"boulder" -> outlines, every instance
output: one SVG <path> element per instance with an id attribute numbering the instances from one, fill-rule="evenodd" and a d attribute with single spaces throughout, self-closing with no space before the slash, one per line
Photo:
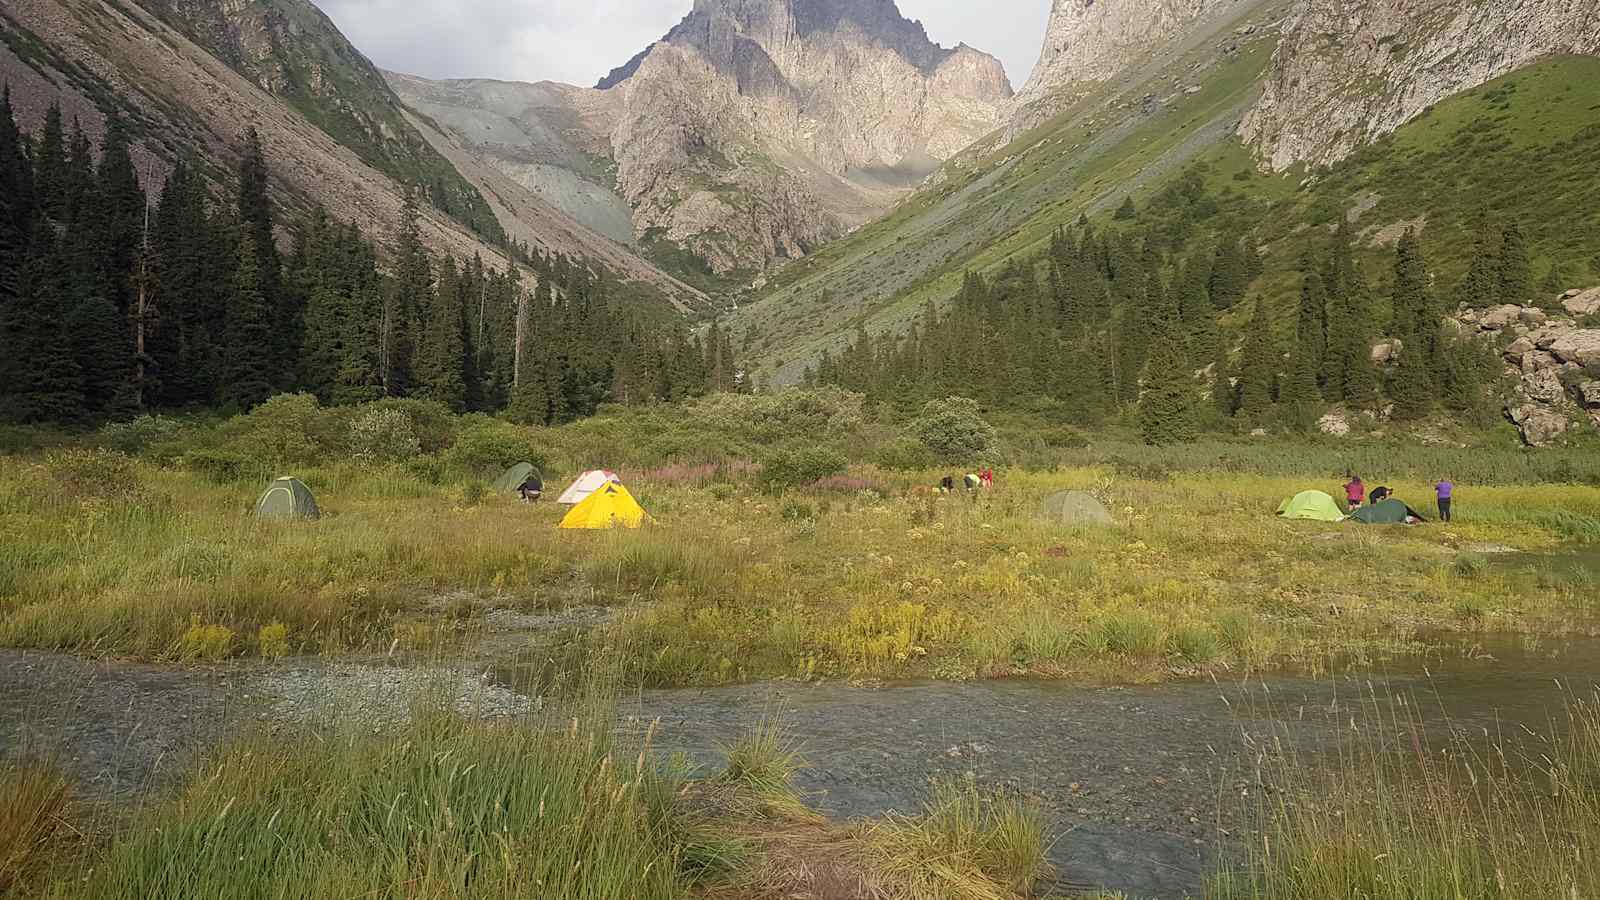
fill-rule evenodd
<path id="1" fill-rule="evenodd" d="M 1562 299 L 1562 306 L 1570 314 L 1577 317 L 1600 315 L 1600 287 L 1582 291 L 1569 291 Z"/>
<path id="2" fill-rule="evenodd" d="M 1535 373 L 1560 367 L 1561 363 L 1549 352 L 1536 350 L 1525 353 L 1520 360 L 1521 370 L 1524 375 L 1531 375 Z"/>
<path id="3" fill-rule="evenodd" d="M 1530 401 L 1547 406 L 1557 406 L 1566 398 L 1566 389 L 1557 370 L 1552 368 L 1547 368 L 1525 375 L 1519 384 L 1519 390 Z"/>
<path id="4" fill-rule="evenodd" d="M 1542 310 L 1531 307 L 1525 307 L 1519 314 L 1519 320 L 1521 324 L 1531 328 L 1541 328 L 1549 322 L 1549 315 Z"/>
<path id="5" fill-rule="evenodd" d="M 1600 409 L 1600 380 L 1587 380 L 1577 383 L 1572 387 L 1571 391 L 1575 398 L 1587 409 Z"/>
<path id="6" fill-rule="evenodd" d="M 1525 442 L 1530 446 L 1541 447 L 1550 445 L 1570 428 L 1570 424 L 1566 416 L 1533 404 L 1508 409 L 1508 415 L 1518 427 Z"/>
<path id="7" fill-rule="evenodd" d="M 1549 351 L 1562 361 L 1587 366 L 1600 363 L 1600 329 L 1568 330 L 1550 344 Z"/>
<path id="8" fill-rule="evenodd" d="M 1521 362 L 1525 355 L 1536 350 L 1536 345 L 1529 337 L 1525 336 L 1519 338 L 1506 348 L 1504 355 L 1508 361 Z"/>
<path id="9" fill-rule="evenodd" d="M 1403 342 L 1397 338 L 1377 343 L 1372 349 L 1371 358 L 1373 363 L 1381 365 L 1387 364 L 1394 360 L 1403 349 Z"/>
<path id="10" fill-rule="evenodd" d="M 1337 437 L 1344 437 L 1349 435 L 1352 429 L 1349 421 L 1344 412 L 1336 409 L 1329 412 L 1319 420 L 1318 427 L 1322 434 Z"/>
<path id="11" fill-rule="evenodd" d="M 1522 308 L 1516 305 L 1506 304 L 1486 310 L 1482 315 L 1479 321 L 1480 327 L 1485 330 L 1497 331 L 1508 327 L 1520 321 Z"/>
<path id="12" fill-rule="evenodd" d="M 1559 300 L 1563 301 L 1577 297 L 1585 293 L 1583 289 L 1574 288 L 1566 291 L 1560 295 Z"/>
<path id="13" fill-rule="evenodd" d="M 1572 329 L 1551 326 L 1539 330 L 1527 335 L 1528 340 L 1532 342 L 1540 350 L 1550 350 L 1554 343 L 1568 333 Z"/>

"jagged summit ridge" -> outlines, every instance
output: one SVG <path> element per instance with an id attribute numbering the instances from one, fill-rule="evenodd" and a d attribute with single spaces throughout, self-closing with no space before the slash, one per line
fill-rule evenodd
<path id="1" fill-rule="evenodd" d="M 1013 91 L 999 60 L 965 45 L 947 49 L 932 42 L 921 24 L 902 16 L 894 0 L 698 0 L 673 30 L 586 92 L 565 97 L 569 109 L 531 109 L 520 117 L 531 133 L 539 123 L 586 118 L 615 164 L 614 190 L 631 211 L 634 235 L 648 245 L 663 241 L 687 249 L 717 272 L 760 272 L 776 260 L 799 256 L 886 211 L 943 161 L 1000 125 Z M 604 118 L 580 115 L 580 107 L 608 110 Z M 513 147 L 486 148 L 495 157 L 510 158 Z M 434 94 L 416 83 L 399 90 Z M 432 107 L 429 114 L 449 120 L 448 111 Z"/>

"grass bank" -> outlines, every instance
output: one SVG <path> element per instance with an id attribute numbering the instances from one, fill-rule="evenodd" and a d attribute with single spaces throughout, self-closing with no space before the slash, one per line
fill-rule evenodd
<path id="1" fill-rule="evenodd" d="M 661 757 L 651 746 L 652 729 L 640 739 L 621 739 L 608 707 L 592 701 L 570 711 L 491 725 L 470 721 L 423 703 L 406 724 L 385 733 L 342 727 L 301 735 L 246 737 L 204 759 L 176 795 L 98 828 L 73 829 L 63 815 L 64 783 L 49 774 L 18 771 L 0 779 L 0 796 L 9 802 L 0 824 L 22 826 L 0 834 L 0 895 L 45 900 L 116 898 L 254 900 L 287 897 L 328 900 L 358 897 L 583 900 L 658 900 L 779 897 L 810 886 L 858 885 L 854 893 L 825 888 L 840 900 L 1023 900 L 1044 876 L 1045 833 L 1038 812 L 1028 805 L 969 787 L 958 796 L 935 795 L 924 815 L 887 822 L 831 823 L 808 811 L 791 783 L 800 760 L 776 729 L 756 731 L 728 748 L 723 770 L 697 774 L 682 757 Z M 878 834 L 938 834 L 945 856 L 887 846 Z M 912 888 L 923 882 L 941 886 L 934 894 Z M 54 835 L 71 828 L 75 842 Z"/>
<path id="2" fill-rule="evenodd" d="M 1019 420 L 1003 420 L 981 453 L 1000 462 L 1000 488 L 975 497 L 934 495 L 930 486 L 964 468 L 933 469 L 934 446 L 896 429 L 894 410 L 867 408 L 862 397 L 827 389 L 756 397 L 716 396 L 680 406 L 618 410 L 558 429 L 529 429 L 407 400 L 329 410 L 310 397 L 284 396 L 229 421 L 142 419 L 64 444 L 50 440 L 0 459 L 0 646 L 179 662 L 310 654 L 474 652 L 476 638 L 517 614 L 581 607 L 615 607 L 620 616 L 577 645 L 580 652 L 625 647 L 630 677 L 651 685 L 710 684 L 762 678 L 1040 677 L 1144 681 L 1214 669 L 1245 670 L 1413 652 L 1437 631 L 1588 632 L 1596 629 L 1594 573 L 1511 572 L 1484 564 L 1488 552 L 1600 541 L 1600 454 L 1520 451 L 1489 437 L 1474 447 L 1421 447 L 1375 441 L 1218 440 L 1159 449 Z M 569 533 L 556 528 L 563 509 L 490 494 L 484 477 L 519 459 L 540 464 L 553 491 L 586 467 L 618 469 L 655 519 L 639 532 Z M 1285 523 L 1272 516 L 1281 499 L 1311 487 L 1333 491 L 1352 468 L 1427 511 L 1431 479 L 1448 473 L 1461 486 L 1456 523 L 1408 529 Z M 249 514 L 262 485 L 278 474 L 296 474 L 313 488 L 326 515 L 317 523 L 266 523 Z M 1114 513 L 1110 527 L 1068 528 L 1037 516 L 1042 499 L 1059 490 L 1090 491 Z"/>
<path id="3" fill-rule="evenodd" d="M 300 469 L 329 514 L 319 523 L 259 523 L 247 513 L 257 485 L 213 480 L 119 456 L 0 457 L 0 645 L 176 661 L 293 654 L 446 649 L 470 641 L 491 612 L 608 604 L 628 613 L 591 637 L 591 649 L 626 643 L 631 674 L 649 684 L 709 684 L 759 678 L 966 678 L 1006 675 L 1147 680 L 1214 667 L 1257 668 L 1416 650 L 1431 631 L 1585 632 L 1595 629 L 1593 575 L 1501 571 L 1481 565 L 1483 549 L 1538 550 L 1600 537 L 1600 488 L 1575 485 L 1463 486 L 1456 523 L 1406 529 L 1280 522 L 1272 514 L 1280 500 L 1306 488 L 1337 489 L 1326 470 L 1299 476 L 1176 470 L 1130 461 L 1003 476 L 1000 488 L 975 499 L 929 494 L 941 472 L 893 473 L 863 466 L 819 486 L 775 496 L 745 469 L 668 469 L 629 477 L 656 524 L 638 532 L 570 533 L 555 528 L 563 509 L 488 496 L 470 486 L 430 484 L 403 467 L 340 465 Z M 1042 497 L 1071 488 L 1100 496 L 1117 519 L 1111 528 L 1066 528 L 1035 516 Z M 1408 479 L 1388 483 L 1425 510 L 1426 484 Z M 106 482 L 74 474 L 84 466 L 113 473 Z"/>
<path id="4" fill-rule="evenodd" d="M 1362 897 L 1374 900 L 1432 900 L 1591 897 L 1600 890 L 1600 698 L 1592 696 L 1574 701 L 1555 736 L 1496 736 L 1488 745 L 1480 732 L 1442 746 L 1430 746 L 1419 724 L 1400 707 L 1380 711 L 1372 727 L 1348 745 L 1329 773 L 1325 761 L 1297 759 L 1293 754 L 1274 754 L 1265 771 L 1272 799 L 1261 807 L 1262 830 L 1244 867 L 1216 876 L 1207 895 L 1218 900 L 1286 900 L 1309 897 Z"/>

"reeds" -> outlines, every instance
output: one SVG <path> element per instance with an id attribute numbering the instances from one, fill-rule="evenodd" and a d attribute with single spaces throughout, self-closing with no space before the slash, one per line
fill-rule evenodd
<path id="1" fill-rule="evenodd" d="M 1260 808 L 1260 831 L 1246 865 L 1215 876 L 1208 895 L 1219 900 L 1286 900 L 1316 897 L 1361 897 L 1373 900 L 1518 900 L 1580 898 L 1600 895 L 1600 695 L 1573 700 L 1554 737 L 1525 733 L 1511 737 L 1457 734 L 1442 747 L 1430 745 L 1415 711 L 1403 704 L 1371 704 L 1371 720 L 1325 772 L 1327 761 L 1303 760 L 1281 749 L 1268 755 L 1267 784 L 1271 799 Z"/>
<path id="2" fill-rule="evenodd" d="M 69 789 L 65 780 L 50 767 L 32 762 L 0 762 L 0 896 L 4 896 L 37 878 L 50 860 L 51 851 L 58 834 L 65 826 L 64 814 L 69 798 Z"/>

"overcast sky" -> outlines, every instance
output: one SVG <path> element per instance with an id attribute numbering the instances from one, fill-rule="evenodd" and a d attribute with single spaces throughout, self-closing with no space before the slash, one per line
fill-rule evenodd
<path id="1" fill-rule="evenodd" d="M 691 9 L 693 0 L 314 0 L 355 44 L 381 67 L 433 78 L 479 77 L 526 81 L 553 80 L 588 86 L 663 35 Z M 1020 89 L 1037 59 L 1050 6 L 1049 0 L 897 0 L 903 15 L 923 21 L 932 40 L 949 47 L 962 41 L 1000 57 L 1015 87 Z"/>

